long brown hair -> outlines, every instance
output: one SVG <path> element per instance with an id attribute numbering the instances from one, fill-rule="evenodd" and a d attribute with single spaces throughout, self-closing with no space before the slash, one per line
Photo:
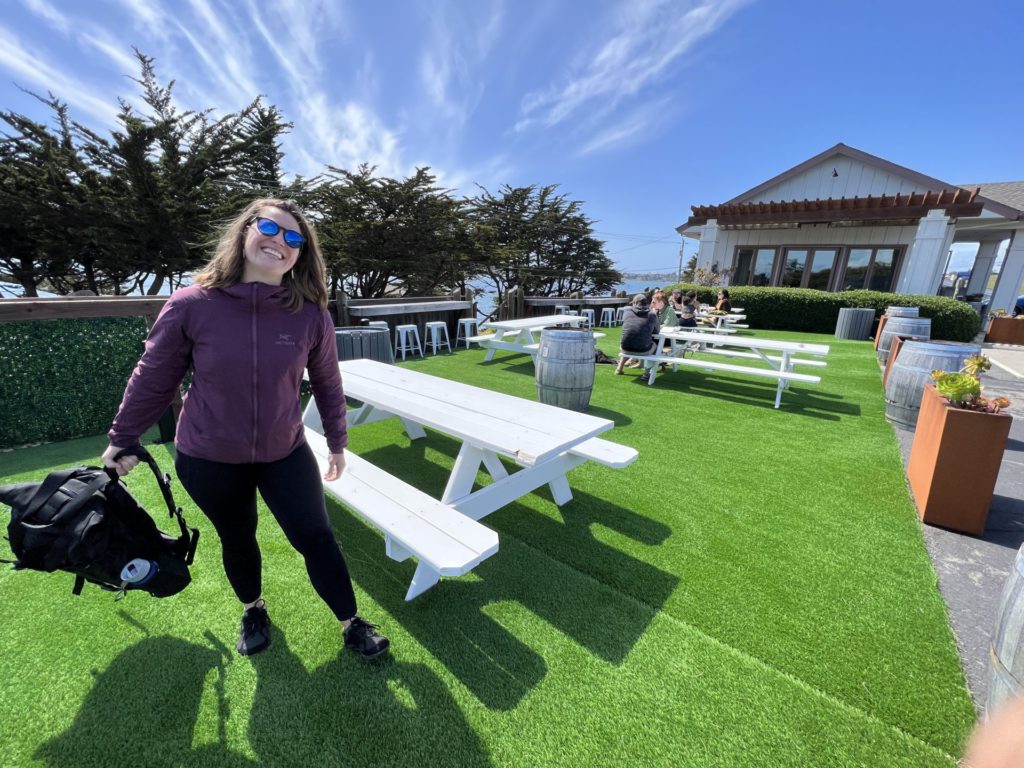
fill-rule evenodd
<path id="1" fill-rule="evenodd" d="M 193 281 L 208 288 L 221 288 L 235 285 L 241 281 L 244 270 L 244 245 L 247 229 L 265 208 L 277 208 L 292 215 L 298 223 L 300 231 L 305 239 L 295 264 L 283 277 L 282 285 L 288 288 L 289 294 L 286 306 L 290 311 L 298 311 L 307 301 L 325 310 L 327 304 L 326 267 L 315 231 L 303 212 L 295 202 L 279 199 L 263 198 L 252 201 L 240 214 L 227 224 L 221 234 L 213 255 L 205 267 L 193 277 Z"/>

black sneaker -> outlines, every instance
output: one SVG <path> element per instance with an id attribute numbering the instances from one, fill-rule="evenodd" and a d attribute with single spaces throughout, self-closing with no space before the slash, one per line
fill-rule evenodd
<path id="1" fill-rule="evenodd" d="M 237 644 L 237 651 L 242 655 L 252 655 L 260 652 L 269 646 L 271 640 L 269 616 L 264 602 L 260 600 L 257 605 L 245 611 L 242 618 L 239 638 Z"/>
<path id="2" fill-rule="evenodd" d="M 390 644 L 388 639 L 375 631 L 379 626 L 368 622 L 358 616 L 354 616 L 348 628 L 343 631 L 345 647 L 355 651 L 365 660 L 374 659 L 387 651 Z"/>

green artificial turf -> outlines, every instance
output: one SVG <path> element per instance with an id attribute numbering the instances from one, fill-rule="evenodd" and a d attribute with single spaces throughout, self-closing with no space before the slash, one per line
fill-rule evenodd
<path id="1" fill-rule="evenodd" d="M 634 369 L 615 377 L 612 366 L 598 366 L 590 412 L 617 422 L 606 438 L 638 448 L 640 459 L 622 471 L 589 462 L 569 474 L 574 500 L 559 509 L 544 489 L 485 518 L 500 535 L 500 551 L 465 577 L 445 581 L 409 604 L 402 600 L 415 563 L 388 560 L 381 536 L 332 501 L 327 506 L 354 576 L 362 613 L 382 626 L 394 643 L 390 659 L 368 666 L 341 652 L 338 627 L 309 586 L 302 563 L 267 513 L 261 523 L 266 595 L 276 630 L 270 650 L 248 660 L 233 653 L 239 610 L 222 573 L 215 533 L 178 487 L 189 521 L 203 528 L 192 586 L 176 597 L 158 601 L 136 592 L 120 603 L 95 588 L 73 598 L 70 575 L 0 571 L 0 764 L 69 766 L 158 765 L 661 766 L 954 765 L 975 715 L 903 475 L 895 437 L 883 417 L 880 377 L 869 343 L 773 332 L 769 336 L 827 343 L 832 348 L 819 385 L 793 384 L 776 411 L 771 381 L 682 368 L 645 387 Z M 394 421 L 352 429 L 350 448 L 434 496 L 441 495 L 459 444 L 437 432 L 411 443 Z M 418 370 L 534 399 L 533 368 L 527 357 L 501 353 L 490 363 L 475 349 L 405 363 Z M 53 468 L 94 462 L 105 442 L 99 437 L 0 454 L 0 481 L 40 479 Z M 130 476 L 132 491 L 155 513 L 162 505 L 144 467 Z M 162 445 L 153 449 L 162 466 L 172 469 L 172 455 Z M 617 353 L 615 330 L 599 343 L 608 355 Z"/>

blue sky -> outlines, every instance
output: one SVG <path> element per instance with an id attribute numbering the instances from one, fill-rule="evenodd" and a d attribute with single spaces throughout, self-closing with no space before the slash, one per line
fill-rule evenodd
<path id="1" fill-rule="evenodd" d="M 390 2 L 207 0 L 0 0 L 0 107 L 43 119 L 46 111 L 19 87 L 67 100 L 75 118 L 95 129 L 113 128 L 118 96 L 139 104 L 131 45 L 154 57 L 161 82 L 174 79 L 180 107 L 231 112 L 261 93 L 296 126 L 284 140 L 285 170 L 311 176 L 329 164 L 352 168 L 364 161 L 397 178 L 428 164 L 447 187 L 472 195 L 475 182 L 488 187 L 555 183 L 585 206 L 616 265 L 627 271 L 675 271 L 681 242 L 673 228 L 688 218 L 690 205 L 720 203 L 839 142 L 952 183 L 1024 180 L 1024 106 L 1019 36 L 1024 32 L 1024 3 L 874 0 L 695 0 L 605 2 L 601 0 L 397 0 Z"/>

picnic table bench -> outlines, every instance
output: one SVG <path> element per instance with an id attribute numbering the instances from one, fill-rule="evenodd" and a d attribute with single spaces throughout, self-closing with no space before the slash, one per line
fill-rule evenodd
<path id="1" fill-rule="evenodd" d="M 824 361 L 798 357 L 801 353 L 819 357 L 827 355 L 830 348 L 826 345 L 761 338 L 721 336 L 717 334 L 694 332 L 690 329 L 665 328 L 659 334 L 657 354 L 641 355 L 620 351 L 620 358 L 633 358 L 643 362 L 648 374 L 648 385 L 653 385 L 660 365 L 671 366 L 674 371 L 681 367 L 699 368 L 709 371 L 721 371 L 776 379 L 777 384 L 774 408 L 780 408 L 782 391 L 793 381 L 814 384 L 820 383 L 820 376 L 793 371 L 793 365 L 824 366 Z M 766 363 L 767 367 L 737 364 L 685 357 L 686 352 L 691 350 L 709 354 L 755 360 Z M 671 345 L 671 353 L 667 354 L 660 352 L 667 340 Z M 774 351 L 780 354 L 767 354 Z"/>
<path id="2" fill-rule="evenodd" d="M 551 315 L 499 321 L 489 321 L 482 324 L 481 328 L 490 328 L 496 332 L 492 335 L 475 336 L 472 340 L 489 349 L 484 362 L 492 360 L 497 349 L 526 354 L 536 355 L 539 348 L 539 340 L 537 336 L 545 327 L 560 326 L 577 327 L 587 319 L 578 315 Z"/>
<path id="3" fill-rule="evenodd" d="M 434 585 L 441 576 L 460 575 L 497 551 L 497 535 L 478 520 L 546 484 L 556 504 L 562 505 L 573 499 L 566 473 L 589 460 L 614 468 L 624 468 L 637 459 L 637 450 L 597 437 L 615 426 L 612 421 L 500 393 L 368 359 L 339 362 L 346 395 L 364 403 L 349 413 L 349 429 L 384 419 L 399 418 L 411 440 L 425 437 L 425 426 L 459 439 L 462 443 L 441 498 L 436 500 L 387 472 L 355 456 L 351 466 L 353 477 L 324 484 L 328 491 L 385 534 L 386 552 L 395 559 L 417 557 L 420 561 L 405 599 L 411 599 Z M 303 418 L 309 443 L 326 456 L 319 415 L 311 399 Z M 474 490 L 480 469 L 486 469 L 493 481 Z M 511 473 L 499 457 L 510 459 L 521 468 Z"/>

